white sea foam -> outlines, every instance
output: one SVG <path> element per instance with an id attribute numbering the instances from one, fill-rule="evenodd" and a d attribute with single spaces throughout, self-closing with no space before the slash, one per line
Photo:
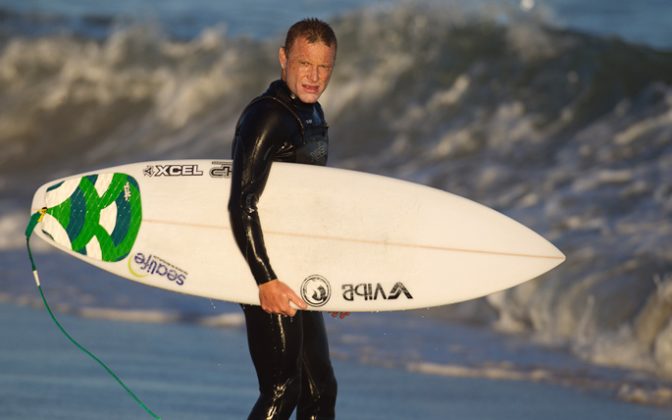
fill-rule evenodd
<path id="1" fill-rule="evenodd" d="M 29 216 L 25 213 L 14 212 L 7 214 L 0 215 L 0 250 L 10 250 L 19 249 L 25 247 L 25 236 L 23 233 L 28 222 Z"/>
<path id="2" fill-rule="evenodd" d="M 238 313 L 226 313 L 217 315 L 193 314 L 188 314 L 157 309 L 149 310 L 112 308 L 86 307 L 73 311 L 78 315 L 87 318 L 105 319 L 118 321 L 162 324 L 169 323 L 192 323 L 212 327 L 224 328 L 239 327 L 244 326 L 244 318 L 242 314 Z"/>
<path id="3" fill-rule="evenodd" d="M 527 371 L 517 370 L 508 365 L 494 366 L 482 366 L 476 367 L 457 365 L 429 363 L 411 363 L 406 366 L 409 371 L 442 376 L 459 377 L 482 378 L 500 380 L 523 380 L 530 381 L 551 380 L 553 373 L 548 370 L 542 369 L 538 369 Z"/>
<path id="4" fill-rule="evenodd" d="M 5 251 L 26 250 L 26 241 L 25 230 L 30 217 L 26 211 L 11 211 L 4 213 L 0 213 L 0 252 Z M 32 239 L 31 244 L 32 250 L 38 252 L 49 252 L 53 251 L 53 247 L 51 247 L 41 240 Z"/>
<path id="5" fill-rule="evenodd" d="M 596 390 L 613 392 L 618 399 L 634 403 L 667 406 L 672 405 L 672 387 L 661 385 L 632 382 L 625 383 L 621 380 L 588 375 L 584 372 L 561 371 L 541 368 L 527 369 L 521 369 L 509 364 L 478 366 L 443 364 L 420 362 L 422 363 L 409 363 L 406 367 L 408 371 L 432 375 L 462 378 L 481 378 L 493 380 L 541 382 L 565 385 L 592 391 Z"/>

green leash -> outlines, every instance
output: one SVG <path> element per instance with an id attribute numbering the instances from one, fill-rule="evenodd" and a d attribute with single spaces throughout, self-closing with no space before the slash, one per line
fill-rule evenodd
<path id="1" fill-rule="evenodd" d="M 76 341 L 63 327 L 56 318 L 49 305 L 40 284 L 39 277 L 30 246 L 30 239 L 36 226 L 42 219 L 47 210 L 46 206 L 38 212 L 32 215 L 26 229 L 26 240 L 29 258 L 30 260 L 35 281 L 45 307 L 54 322 L 63 334 L 79 349 L 90 357 L 106 370 L 109 375 L 117 381 L 117 382 L 129 395 L 139 405 L 151 416 L 156 419 L 161 418 L 150 409 L 108 366 L 90 351 Z"/>

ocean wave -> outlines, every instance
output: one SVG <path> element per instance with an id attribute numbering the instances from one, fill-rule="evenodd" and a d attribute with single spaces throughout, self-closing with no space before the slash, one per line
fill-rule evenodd
<path id="1" fill-rule="evenodd" d="M 434 186 L 477 200 L 504 212 L 551 239 L 568 256 L 567 263 L 540 279 L 484 299 L 442 309 L 446 316 L 489 323 L 500 330 L 532 333 L 539 342 L 564 345 L 586 360 L 640 369 L 672 377 L 672 329 L 668 291 L 672 264 L 672 53 L 553 27 L 540 16 L 495 10 L 465 13 L 446 7 L 405 5 L 354 12 L 332 21 L 339 36 L 338 64 L 323 104 L 331 125 L 332 165 L 385 174 Z M 228 157 L 235 122 L 245 103 L 277 76 L 277 41 L 230 37 L 215 27 L 190 40 L 174 40 L 153 25 L 137 25 L 118 30 L 99 40 L 67 35 L 6 39 L 0 51 L 0 147 L 0 199 L 20 203 L 47 179 L 119 163 L 152 159 Z M 14 250 L 19 244 L 21 217 L 11 211 L 0 218 L 0 231 L 8 233 L 0 248 Z"/>
<path id="2" fill-rule="evenodd" d="M 170 323 L 187 323 L 221 328 L 228 327 L 240 327 L 244 326 L 244 316 L 240 313 L 227 313 L 207 316 L 200 314 L 193 314 L 174 312 L 169 312 L 162 310 L 137 310 L 110 308 L 86 307 L 77 310 L 74 314 L 85 318 L 102 319 L 118 321 L 148 323 L 157 323 L 161 324 Z"/>
<path id="3" fill-rule="evenodd" d="M 581 372 L 562 371 L 544 368 L 523 369 L 508 364 L 477 366 L 471 366 L 422 362 L 420 363 L 410 363 L 405 367 L 408 371 L 431 375 L 461 378 L 481 378 L 493 380 L 522 381 L 558 384 L 590 391 L 605 391 L 624 401 L 641 404 L 672 407 L 672 387 L 645 381 L 626 381 L 591 375 Z"/>

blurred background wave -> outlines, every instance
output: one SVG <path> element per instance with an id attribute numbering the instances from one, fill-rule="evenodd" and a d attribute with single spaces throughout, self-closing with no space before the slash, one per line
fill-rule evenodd
<path id="1" fill-rule="evenodd" d="M 330 165 L 383 174 L 434 186 L 481 202 L 515 218 L 545 236 L 567 254 L 567 262 L 542 278 L 483 299 L 431 310 L 431 316 L 525 334 L 537 341 L 566 348 L 589 362 L 646 371 L 665 379 L 672 377 L 672 47 L 672 4 L 665 0 L 636 2 L 559 0 L 415 2 L 301 1 L 277 10 L 271 1 L 254 0 L 235 5 L 207 0 L 158 2 L 123 0 L 110 3 L 89 2 L 0 0 L 0 259 L 3 269 L 1 298 L 28 304 L 37 302 L 24 255 L 23 232 L 33 191 L 48 180 L 100 167 L 151 159 L 229 157 L 234 125 L 243 106 L 278 76 L 276 54 L 288 25 L 304 16 L 318 16 L 332 23 L 339 38 L 338 66 L 322 102 L 331 127 Z M 109 285 L 93 287 L 90 277 L 107 275 L 81 268 L 73 261 L 54 300 L 70 307 L 135 309 L 145 307 L 152 291 L 132 289 L 133 297 L 110 298 Z M 158 310 L 194 311 L 192 306 L 166 296 L 153 299 Z"/>

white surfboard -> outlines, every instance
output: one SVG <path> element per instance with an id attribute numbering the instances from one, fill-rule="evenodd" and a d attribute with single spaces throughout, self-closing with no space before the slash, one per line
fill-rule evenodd
<path id="1" fill-rule="evenodd" d="M 472 299 L 508 288 L 538 276 L 565 261 L 564 255 L 547 240 L 514 220 L 480 204 L 437 189 L 390 178 L 346 170 L 294 164 L 274 163 L 259 209 L 267 250 L 276 274 L 302 297 L 311 309 L 329 311 L 384 311 L 431 307 Z M 136 282 L 176 292 L 241 303 L 258 304 L 258 288 L 234 240 L 229 223 L 227 207 L 230 185 L 231 161 L 187 160 L 136 163 L 82 174 L 47 183 L 33 195 L 32 213 L 48 208 L 36 231 L 38 236 L 67 253 L 107 271 Z"/>

